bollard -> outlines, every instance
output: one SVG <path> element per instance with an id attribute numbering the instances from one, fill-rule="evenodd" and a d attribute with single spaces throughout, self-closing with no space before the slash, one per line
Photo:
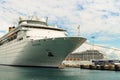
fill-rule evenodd
<path id="1" fill-rule="evenodd" d="M 95 70 L 96 68 L 96 66 L 94 65 L 89 65 L 89 69 L 91 69 Z"/>
<path id="2" fill-rule="evenodd" d="M 99 70 L 101 69 L 101 66 L 100 65 L 96 65 L 96 69 Z"/>
<path id="3" fill-rule="evenodd" d="M 100 68 L 102 70 L 104 70 L 104 65 L 101 65 Z"/>
<path id="4" fill-rule="evenodd" d="M 115 65 L 109 65 L 109 70 L 114 70 L 115 69 Z"/>
<path id="5" fill-rule="evenodd" d="M 80 68 L 83 69 L 84 67 L 84 65 L 80 65 Z"/>
<path id="6" fill-rule="evenodd" d="M 119 71 L 119 66 L 117 65 L 115 65 L 115 71 Z"/>
<path id="7" fill-rule="evenodd" d="M 89 69 L 92 69 L 93 68 L 92 65 L 89 65 Z"/>

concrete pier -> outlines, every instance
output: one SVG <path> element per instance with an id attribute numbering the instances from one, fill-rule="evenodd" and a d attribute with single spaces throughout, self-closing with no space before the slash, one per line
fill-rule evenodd
<path id="1" fill-rule="evenodd" d="M 113 65 L 109 64 L 111 65 L 80 65 L 80 68 L 83 69 L 98 70 L 105 70 L 116 71 L 120 71 L 120 65 Z"/>

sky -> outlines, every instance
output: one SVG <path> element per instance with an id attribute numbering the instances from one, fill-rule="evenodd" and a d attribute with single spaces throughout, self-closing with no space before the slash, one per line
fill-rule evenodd
<path id="1" fill-rule="evenodd" d="M 0 36 L 1 36 L 8 32 L 8 27 L 15 25 L 16 25 L 19 18 L 19 17 L 23 17 L 34 16 L 45 18 L 48 17 L 48 21 L 49 25 L 57 26 L 66 30 L 67 30 L 68 34 L 68 36 L 78 36 L 78 34 L 79 34 L 84 37 L 87 38 L 87 42 L 96 44 L 109 47 L 120 49 L 120 0 L 0 0 Z M 77 29 L 80 24 L 80 33 L 78 33 L 78 29 Z"/>

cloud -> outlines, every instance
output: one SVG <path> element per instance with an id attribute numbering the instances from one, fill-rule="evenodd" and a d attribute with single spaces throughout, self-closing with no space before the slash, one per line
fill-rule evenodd
<path id="1" fill-rule="evenodd" d="M 56 0 L 0 0 L 0 27 L 1 25 L 0 30 L 6 30 L 6 33 L 8 27 L 16 24 L 19 16 L 23 16 L 24 17 L 32 15 L 43 17 L 49 17 L 49 21 L 48 21 L 50 25 L 56 25 L 67 30 L 69 34 L 69 36 L 75 36 L 79 33 L 78 32 L 77 28 L 79 24 L 80 26 L 80 34 L 85 37 L 90 41 L 91 40 L 91 36 L 95 36 L 96 37 L 95 39 L 97 43 L 104 42 L 107 44 L 111 44 L 111 42 L 110 41 L 118 39 L 120 39 L 119 35 L 120 33 L 120 0 L 100 0 L 102 1 L 96 0 L 58 0 L 60 1 Z M 109 41 L 109 43 L 107 43 L 108 39 Z M 112 37 L 114 34 L 114 38 Z"/>

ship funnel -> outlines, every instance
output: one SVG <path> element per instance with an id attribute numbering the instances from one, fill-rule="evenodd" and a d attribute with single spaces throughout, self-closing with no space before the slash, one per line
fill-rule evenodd
<path id="1" fill-rule="evenodd" d="M 14 30 L 15 27 L 13 26 L 14 27 L 9 27 L 9 32 L 13 30 Z"/>

